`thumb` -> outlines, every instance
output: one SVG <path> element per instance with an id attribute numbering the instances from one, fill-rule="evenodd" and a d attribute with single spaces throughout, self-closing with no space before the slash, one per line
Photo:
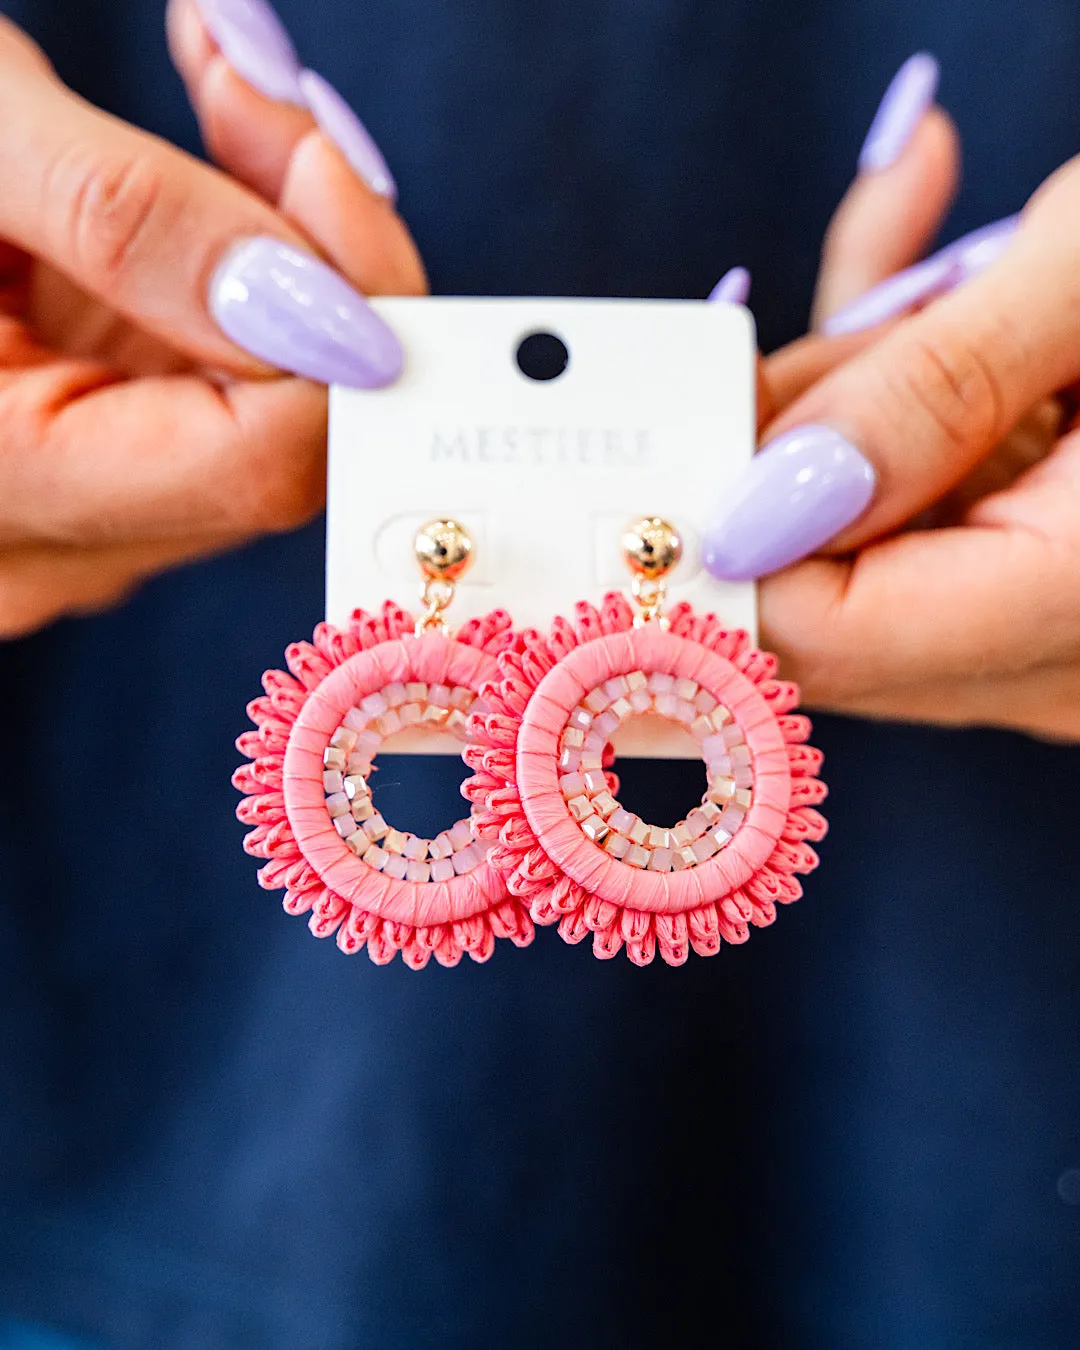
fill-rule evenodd
<path id="1" fill-rule="evenodd" d="M 959 484 L 1034 404 L 1080 377 L 1080 332 L 1075 319 L 1080 302 L 1080 238 L 1071 226 L 1080 211 L 1080 160 L 1073 160 L 1046 183 L 1027 208 L 1017 235 L 1001 259 L 974 281 L 933 303 L 807 391 L 769 428 L 767 442 L 706 536 L 706 567 L 720 578 L 742 579 L 769 574 L 819 550 L 848 551 L 903 524 Z"/>
<path id="2" fill-rule="evenodd" d="M 272 207 L 227 177 L 163 141 L 98 111 L 63 87 L 41 61 L 28 57 L 28 38 L 6 20 L 0 21 L 0 238 L 49 263 L 91 295 L 202 364 L 249 376 L 276 366 L 324 382 L 382 386 L 398 376 L 403 357 L 397 340 L 354 288 L 312 254 L 303 237 Z"/>

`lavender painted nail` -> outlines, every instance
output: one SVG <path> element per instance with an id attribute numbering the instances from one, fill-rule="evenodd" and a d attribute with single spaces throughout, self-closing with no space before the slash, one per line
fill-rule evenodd
<path id="1" fill-rule="evenodd" d="M 810 424 L 792 429 L 775 439 L 758 453 L 724 505 L 723 514 L 707 528 L 704 540 L 704 565 L 711 574 L 722 580 L 748 580 L 768 575 L 815 552 L 865 511 L 875 492 L 876 474 L 871 464 L 852 444 L 830 427 Z"/>
<path id="2" fill-rule="evenodd" d="M 299 77 L 300 88 L 307 104 L 324 134 L 333 141 L 357 174 L 378 194 L 392 201 L 396 200 L 397 192 L 395 182 L 387 164 L 377 145 L 353 109 L 332 85 L 316 72 L 306 69 Z"/>
<path id="3" fill-rule="evenodd" d="M 299 64 L 295 48 L 283 23 L 267 0 L 194 0 L 206 26 L 231 67 L 256 90 L 272 99 L 304 106 L 304 97 L 299 86 Z"/>
<path id="4" fill-rule="evenodd" d="M 935 99 L 940 77 L 940 68 L 935 58 L 926 53 L 918 53 L 905 62 L 891 81 L 880 103 L 859 155 L 858 167 L 861 172 L 879 171 L 889 167 L 904 150 L 923 115 Z"/>
<path id="5" fill-rule="evenodd" d="M 708 302 L 725 302 L 746 305 L 751 287 L 751 274 L 745 267 L 734 267 L 724 274 L 708 297 Z"/>
<path id="6" fill-rule="evenodd" d="M 977 275 L 1000 257 L 1011 242 L 1019 223 L 1019 216 L 1011 216 L 967 234 L 922 262 L 896 274 L 840 309 L 822 323 L 821 332 L 833 336 L 862 331 L 902 314 L 916 305 L 926 303 Z"/>
<path id="7" fill-rule="evenodd" d="M 253 355 L 281 369 L 324 383 L 374 389 L 392 383 L 402 371 L 403 353 L 397 338 L 357 291 L 319 259 L 272 238 L 256 237 L 238 244 L 222 261 L 212 279 L 209 296 L 210 311 L 226 336 Z"/>

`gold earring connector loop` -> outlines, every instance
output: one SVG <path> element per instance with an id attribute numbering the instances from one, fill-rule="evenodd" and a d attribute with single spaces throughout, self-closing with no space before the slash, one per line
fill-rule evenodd
<path id="1" fill-rule="evenodd" d="M 416 535 L 414 546 L 416 560 L 425 579 L 421 589 L 421 597 L 426 611 L 415 626 L 417 636 L 429 631 L 449 632 L 444 615 L 454 598 L 456 582 L 466 574 L 473 562 L 473 541 L 462 525 L 449 517 L 430 521 Z"/>
<path id="2" fill-rule="evenodd" d="M 633 575 L 632 592 L 639 605 L 639 614 L 635 622 L 639 625 L 652 621 L 664 622 L 662 612 L 666 597 L 666 577 L 680 562 L 683 550 L 681 538 L 675 527 L 664 519 L 655 516 L 637 519 L 625 531 L 622 538 L 623 558 Z"/>

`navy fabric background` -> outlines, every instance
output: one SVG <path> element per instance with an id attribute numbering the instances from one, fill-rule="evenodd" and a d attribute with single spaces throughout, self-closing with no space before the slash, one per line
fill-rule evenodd
<path id="1" fill-rule="evenodd" d="M 820 719 L 815 740 L 827 751 L 832 831 L 805 899 L 744 948 L 676 970 L 599 963 L 546 932 L 529 951 L 500 950 L 488 965 L 414 973 L 344 958 L 259 891 L 233 815 L 233 743 L 260 675 L 321 613 L 321 525 L 155 582 L 118 614 L 61 625 L 0 652 L 0 1309 L 126 1350 L 357 1350 L 361 1347 L 728 1347 L 758 1350 L 1072 1350 L 1080 1317 L 1080 1206 L 1080 1153 L 1078 840 L 1072 796 L 1080 754 L 1000 734 L 947 734 Z M 734 262 L 750 265 L 764 346 L 802 331 L 819 240 L 886 80 L 913 49 L 936 51 L 967 151 L 966 187 L 949 233 L 1004 215 L 1080 143 L 1080 11 L 1071 0 L 833 0 L 818 5 L 740 0 L 441 0 L 279 0 L 304 55 L 350 93 L 386 151 L 438 292 L 699 296 Z M 157 2 L 26 0 L 3 7 L 42 40 L 65 77 L 108 108 L 194 148 L 195 126 L 167 60 Z M 388 809 L 420 829 L 452 810 L 459 770 L 446 761 L 409 761 L 381 787 Z M 684 768 L 631 766 L 624 779 L 638 802 L 690 794 Z"/>

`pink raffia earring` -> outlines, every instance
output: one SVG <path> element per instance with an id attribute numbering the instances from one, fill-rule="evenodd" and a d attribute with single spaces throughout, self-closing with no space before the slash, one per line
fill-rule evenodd
<path id="1" fill-rule="evenodd" d="M 375 963 L 388 963 L 399 950 L 407 966 L 420 970 L 432 955 L 444 966 L 455 966 L 466 951 L 475 962 L 488 959 L 499 936 L 524 947 L 535 933 L 524 903 L 510 895 L 470 817 L 429 841 L 391 827 L 377 810 L 370 781 L 374 759 L 388 736 L 415 727 L 451 730 L 466 740 L 468 714 L 484 710 L 480 689 L 498 675 L 496 657 L 516 642 L 509 615 L 500 610 L 469 621 L 452 637 L 444 619 L 455 585 L 472 561 L 473 543 L 459 523 L 442 519 L 425 526 L 416 539 L 426 613 L 417 621 L 389 600 L 378 617 L 357 610 L 345 630 L 320 623 L 311 642 L 296 642 L 285 652 L 289 671 L 270 670 L 263 677 L 264 694 L 247 708 L 258 729 L 241 735 L 236 746 L 253 762 L 238 769 L 232 782 L 246 796 L 236 814 L 253 828 L 244 841 L 246 852 L 270 860 L 258 873 L 264 889 L 286 889 L 284 908 L 293 915 L 310 912 L 309 927 L 318 938 L 335 934 L 340 950 L 352 954 L 365 947 Z"/>
<path id="2" fill-rule="evenodd" d="M 812 728 L 806 716 L 794 715 L 799 689 L 776 679 L 777 658 L 754 648 L 745 632 L 726 630 L 716 617 L 678 603 L 664 616 L 665 577 L 682 555 L 675 527 L 655 517 L 634 522 L 623 538 L 624 555 L 633 573 L 638 614 L 618 592 L 607 595 L 599 612 L 585 601 L 576 606 L 574 623 L 556 617 L 547 636 L 527 631 L 518 649 L 499 656 L 499 679 L 484 691 L 488 708 L 472 713 L 466 761 L 476 771 L 462 791 L 485 809 L 477 818 L 483 838 L 499 839 L 490 861 L 506 875 L 508 891 L 529 903 L 536 924 L 558 924 L 561 937 L 574 944 L 592 933 L 595 956 L 611 958 L 625 945 L 630 960 L 645 966 L 658 951 L 665 962 L 682 965 L 691 949 L 704 956 L 748 939 L 750 927 L 772 924 L 777 906 L 802 895 L 797 877 L 818 865 L 810 842 L 822 839 L 828 825 L 816 808 L 827 792 L 818 775 L 823 755 L 805 744 Z M 620 806 L 611 735 L 630 717 L 651 713 L 681 724 L 698 741 L 709 782 L 701 804 L 673 827 L 650 825 Z"/>

